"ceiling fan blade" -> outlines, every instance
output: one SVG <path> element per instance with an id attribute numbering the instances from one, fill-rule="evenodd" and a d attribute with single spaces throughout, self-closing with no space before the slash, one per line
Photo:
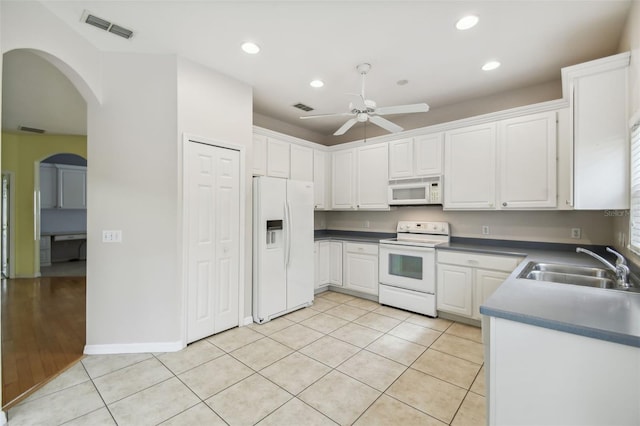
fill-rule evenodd
<path id="1" fill-rule="evenodd" d="M 403 128 L 388 120 L 384 118 L 374 115 L 369 115 L 369 121 L 375 124 L 392 133 L 396 133 L 401 132 Z"/>
<path id="2" fill-rule="evenodd" d="M 425 112 L 429 112 L 429 106 L 425 103 L 421 103 L 419 104 L 415 104 L 403 105 L 384 107 L 380 107 L 375 110 L 375 114 L 379 115 L 398 114 Z"/>
<path id="3" fill-rule="evenodd" d="M 353 118 L 351 119 L 350 119 L 339 128 L 334 134 L 336 136 L 342 135 L 348 131 L 351 127 L 357 123 L 357 119 Z"/>
<path id="4" fill-rule="evenodd" d="M 303 119 L 317 118 L 326 117 L 348 116 L 354 115 L 354 114 L 350 112 L 345 112 L 343 113 L 336 113 L 322 114 L 318 114 L 305 116 L 301 116 L 298 118 Z"/>

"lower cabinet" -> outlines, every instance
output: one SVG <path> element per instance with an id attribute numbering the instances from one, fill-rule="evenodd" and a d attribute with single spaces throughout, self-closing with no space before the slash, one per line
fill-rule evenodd
<path id="1" fill-rule="evenodd" d="M 478 254 L 469 252 L 447 251 L 437 250 L 437 286 L 436 301 L 438 310 L 479 320 L 481 316 L 479 309 L 486 299 L 500 286 L 523 259 L 523 257 L 513 256 L 505 256 Z"/>
<path id="2" fill-rule="evenodd" d="M 368 294 L 378 295 L 378 244 L 354 243 L 345 242 L 344 267 L 344 288 Z"/>
<path id="3" fill-rule="evenodd" d="M 338 241 L 315 241 L 315 273 L 314 286 L 316 289 L 327 285 L 342 286 L 342 246 L 342 242 Z"/>
<path id="4" fill-rule="evenodd" d="M 378 243 L 358 243 L 329 240 L 327 241 L 315 241 L 315 289 L 330 285 L 372 295 L 378 295 Z"/>

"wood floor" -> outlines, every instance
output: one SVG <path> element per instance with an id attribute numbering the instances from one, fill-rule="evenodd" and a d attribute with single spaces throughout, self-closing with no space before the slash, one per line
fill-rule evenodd
<path id="1" fill-rule="evenodd" d="M 82 357 L 85 342 L 86 304 L 86 277 L 43 277 L 34 279 L 20 279 L 2 280 L 1 298 L 2 350 L 2 406 L 5 408 L 20 400 L 24 393 L 33 388 L 37 389 L 45 380 L 55 376 Z"/>

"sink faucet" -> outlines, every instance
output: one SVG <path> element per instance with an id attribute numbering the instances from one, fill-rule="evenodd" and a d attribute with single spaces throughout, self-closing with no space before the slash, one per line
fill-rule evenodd
<path id="1" fill-rule="evenodd" d="M 628 278 L 630 270 L 626 263 L 626 259 L 619 253 L 607 246 L 606 250 L 616 256 L 616 262 L 615 266 L 604 258 L 593 252 L 577 246 L 576 251 L 578 253 L 584 253 L 593 257 L 603 263 L 606 267 L 615 272 L 617 285 L 622 288 L 627 289 L 629 288 Z"/>

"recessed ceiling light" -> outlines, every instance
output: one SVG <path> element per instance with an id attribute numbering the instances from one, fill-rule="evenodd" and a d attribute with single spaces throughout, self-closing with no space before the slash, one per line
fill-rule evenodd
<path id="1" fill-rule="evenodd" d="M 244 42 L 241 47 L 243 51 L 249 54 L 256 54 L 260 51 L 260 47 L 254 43 L 250 42 Z"/>
<path id="2" fill-rule="evenodd" d="M 322 80 L 316 79 L 317 80 L 313 80 L 310 82 L 310 86 L 316 88 L 320 88 L 324 86 L 324 82 Z"/>
<path id="3" fill-rule="evenodd" d="M 479 19 L 477 16 L 473 15 L 468 15 L 458 20 L 456 24 L 456 28 L 460 30 L 465 30 L 469 29 L 473 27 L 478 23 Z"/>
<path id="4" fill-rule="evenodd" d="M 500 67 L 501 63 L 497 61 L 489 61 L 482 66 L 482 70 L 487 71 L 493 70 L 499 67 Z"/>

